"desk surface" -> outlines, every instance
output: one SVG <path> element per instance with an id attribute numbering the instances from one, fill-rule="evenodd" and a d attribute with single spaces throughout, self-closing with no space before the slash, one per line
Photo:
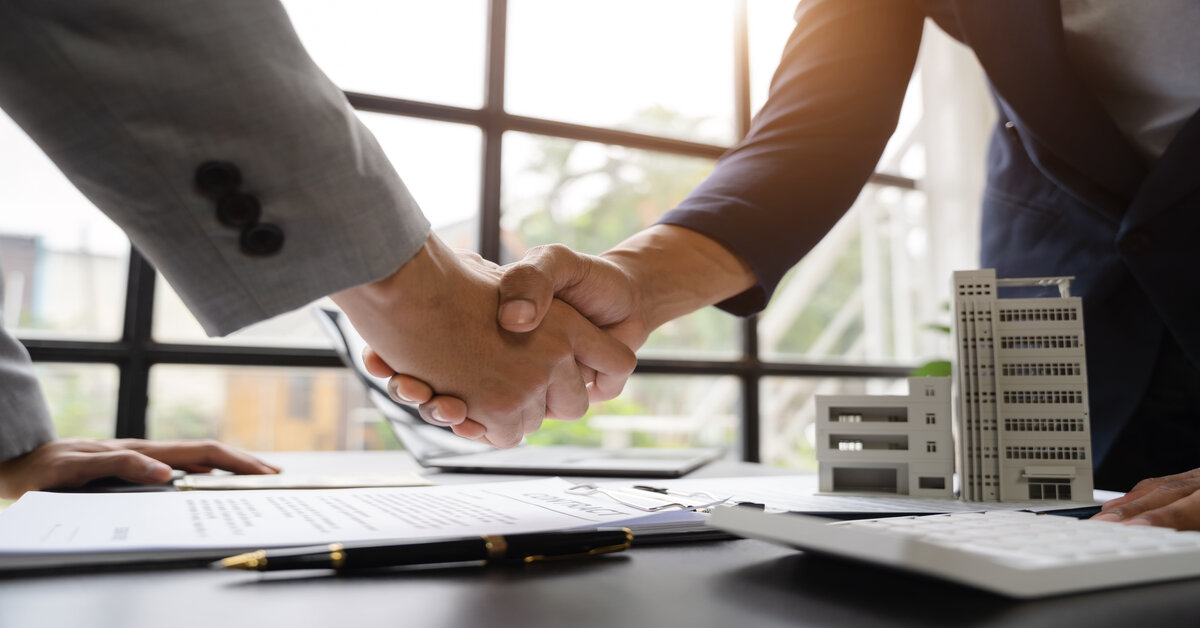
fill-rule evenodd
<path id="1" fill-rule="evenodd" d="M 516 566 L 422 568 L 364 576 L 330 576 L 314 572 L 262 574 L 200 570 L 113 572 L 0 579 L 0 626 L 78 626 L 124 628 L 218 628 L 225 625 L 304 627 L 440 626 L 589 627 L 696 626 L 700 627 L 847 626 L 1195 626 L 1200 615 L 1200 579 L 1021 603 L 934 580 L 811 556 L 757 541 L 743 540 L 642 548 L 596 559 Z M 369 468 L 413 468 L 413 463 L 403 453 L 265 454 L 295 472 L 334 469 L 348 473 Z M 712 476 L 770 472 L 754 465 L 718 463 L 695 474 Z M 485 476 L 439 475 L 439 482 L 479 481 Z"/>

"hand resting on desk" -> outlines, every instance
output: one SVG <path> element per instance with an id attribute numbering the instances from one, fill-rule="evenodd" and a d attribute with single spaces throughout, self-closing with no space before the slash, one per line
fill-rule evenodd
<path id="1" fill-rule="evenodd" d="M 50 442 L 22 456 L 0 462 L 0 498 L 15 499 L 27 491 L 80 486 L 98 478 L 113 476 L 135 483 L 153 484 L 164 483 L 170 479 L 172 467 L 196 473 L 220 469 L 240 474 L 278 474 L 279 469 L 248 454 L 214 441 L 152 441 L 137 439 L 59 439 Z"/>
<path id="2" fill-rule="evenodd" d="M 1109 501 L 1102 506 L 1101 512 L 1092 518 L 1103 520 L 1123 522 L 1132 525 L 1151 525 L 1186 530 L 1200 530 L 1200 469 L 1194 469 L 1188 472 L 1140 481 L 1123 497 Z"/>

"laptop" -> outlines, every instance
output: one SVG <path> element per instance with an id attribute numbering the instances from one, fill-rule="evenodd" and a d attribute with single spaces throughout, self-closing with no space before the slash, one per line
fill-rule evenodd
<path id="1" fill-rule="evenodd" d="M 719 448 L 660 449 L 656 448 L 609 449 L 568 446 L 536 446 L 523 443 L 511 449 L 502 450 L 455 435 L 449 428 L 434 426 L 422 420 L 415 407 L 393 401 L 387 394 L 387 380 L 368 374 L 360 358 L 365 343 L 342 312 L 323 308 L 314 308 L 314 312 L 343 362 L 353 371 L 364 386 L 373 405 L 383 413 L 397 438 L 422 466 L 456 472 L 615 477 L 673 478 L 682 476 L 722 456 L 724 451 Z"/>

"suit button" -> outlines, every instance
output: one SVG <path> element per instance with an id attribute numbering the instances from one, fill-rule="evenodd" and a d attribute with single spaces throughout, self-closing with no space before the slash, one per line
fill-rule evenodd
<path id="1" fill-rule="evenodd" d="M 258 222 L 261 214 L 261 205 L 256 197 L 248 194 L 234 193 L 221 198 L 217 204 L 217 218 L 221 224 L 232 227 L 239 228 L 253 225 Z"/>
<path id="2" fill-rule="evenodd" d="M 235 191 L 240 185 L 242 181 L 240 170 L 233 163 L 221 161 L 211 161 L 201 164 L 197 169 L 195 175 L 195 187 L 202 195 L 214 199 L 219 199 Z"/>
<path id="3" fill-rule="evenodd" d="M 1118 247 L 1121 252 L 1127 254 L 1135 254 L 1143 252 L 1149 249 L 1153 243 L 1153 237 L 1146 231 L 1139 229 L 1132 229 L 1122 236 L 1118 242 Z"/>
<path id="4" fill-rule="evenodd" d="M 269 256 L 278 252 L 282 247 L 284 240 L 283 230 L 271 223 L 263 223 L 250 226 L 241 232 L 240 247 L 243 253 L 252 256 Z"/>

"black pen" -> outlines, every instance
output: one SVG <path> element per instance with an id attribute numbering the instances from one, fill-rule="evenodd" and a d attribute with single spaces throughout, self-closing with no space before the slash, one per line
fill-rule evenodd
<path id="1" fill-rule="evenodd" d="M 529 563 L 542 560 L 593 556 L 627 549 L 633 541 L 633 533 L 627 528 L 602 528 L 596 529 L 505 535 L 486 535 L 438 541 L 389 544 L 332 544 L 270 550 L 260 550 L 229 557 L 210 564 L 215 568 L 267 571 L 302 569 L 329 569 L 342 570 L 424 564 L 475 561 Z"/>

